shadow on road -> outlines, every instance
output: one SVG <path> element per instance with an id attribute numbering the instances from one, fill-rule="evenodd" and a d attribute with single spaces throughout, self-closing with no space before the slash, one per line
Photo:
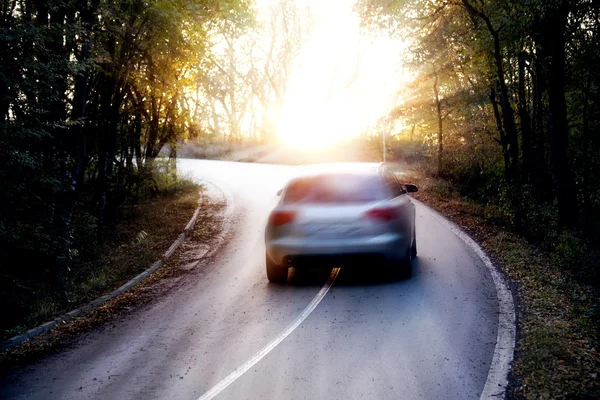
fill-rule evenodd
<path id="1" fill-rule="evenodd" d="M 408 284 L 414 280 L 418 280 L 423 263 L 418 257 L 412 261 L 412 267 L 413 273 L 412 277 L 407 279 L 399 278 L 383 265 L 376 262 L 359 265 L 339 265 L 340 271 L 334 286 L 370 286 L 385 285 Z M 316 268 L 305 267 L 301 268 L 291 268 L 289 273 L 287 285 L 297 287 L 322 286 L 327 280 L 331 272 L 331 268 Z"/>

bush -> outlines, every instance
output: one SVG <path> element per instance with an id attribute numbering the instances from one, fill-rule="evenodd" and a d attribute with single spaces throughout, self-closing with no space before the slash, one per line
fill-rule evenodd
<path id="1" fill-rule="evenodd" d="M 106 214 L 103 224 L 99 224 L 98 209 L 92 189 L 88 186 L 82 189 L 71 213 L 62 213 L 70 216 L 67 232 L 56 231 L 53 219 L 48 217 L 56 214 L 55 209 L 61 206 L 58 194 L 34 210 L 27 210 L 25 205 L 11 199 L 12 214 L 0 220 L 0 256 L 3 260 L 0 276 L 0 301 L 3 305 L 0 317 L 0 331 L 6 336 L 12 334 L 15 326 L 28 325 L 45 321 L 45 317 L 60 308 L 70 307 L 67 293 L 76 281 L 89 280 L 89 290 L 103 286 L 108 277 L 96 273 L 91 266 L 101 256 L 107 242 L 114 239 L 119 240 L 115 231 L 115 222 L 124 220 L 134 214 L 138 203 L 147 201 L 154 196 L 174 196 L 196 185 L 191 181 L 179 178 L 168 159 L 157 159 L 153 164 L 151 172 L 145 175 L 134 169 L 128 179 L 129 184 L 118 187 L 123 197 L 114 203 L 114 210 Z M 30 184 L 12 190 L 11 194 L 5 193 L 5 198 L 23 194 L 23 203 L 33 203 L 28 198 L 42 197 L 44 192 Z"/>
<path id="2" fill-rule="evenodd" d="M 440 200 L 447 200 L 452 198 L 456 196 L 456 190 L 453 184 L 447 181 L 443 180 L 436 179 L 432 179 L 427 183 L 426 189 L 430 195 Z"/>
<path id="3" fill-rule="evenodd" d="M 550 234 L 550 240 L 552 256 L 555 261 L 565 269 L 572 271 L 577 278 L 593 283 L 597 285 L 600 277 L 598 269 L 600 265 L 600 252 L 576 234 L 568 231 Z"/>

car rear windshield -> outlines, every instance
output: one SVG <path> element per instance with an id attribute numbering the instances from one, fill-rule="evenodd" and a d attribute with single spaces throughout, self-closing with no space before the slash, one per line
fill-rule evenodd
<path id="1" fill-rule="evenodd" d="M 362 203 L 383 200 L 385 197 L 384 189 L 375 175 L 328 174 L 295 179 L 287 187 L 283 201 L 285 203 Z"/>

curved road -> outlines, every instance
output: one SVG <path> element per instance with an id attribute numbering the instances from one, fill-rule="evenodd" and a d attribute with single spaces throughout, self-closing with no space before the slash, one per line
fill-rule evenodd
<path id="1" fill-rule="evenodd" d="M 498 301 L 492 277 L 478 256 L 427 208 L 417 204 L 417 232 L 419 255 L 414 264 L 414 277 L 405 281 L 390 281 L 373 265 L 365 265 L 362 271 L 341 270 L 331 289 L 312 313 L 287 337 L 255 365 L 217 395 L 216 399 L 419 399 L 478 399 L 484 387 L 494 352 L 498 326 Z M 189 274 L 176 289 L 149 305 L 121 318 L 118 323 L 86 334 L 73 346 L 2 379 L 0 383 L 0 399 L 169 399 L 196 400 L 249 359 L 293 322 L 309 304 L 328 279 L 329 271 L 292 271 L 288 285 L 268 284 L 264 269 L 264 226 L 268 213 L 277 201 L 276 194 L 294 167 L 181 159 L 179 168 L 199 180 L 203 178 L 218 185 L 229 195 L 234 210 L 226 243 L 215 254 L 196 265 L 197 273 Z"/>

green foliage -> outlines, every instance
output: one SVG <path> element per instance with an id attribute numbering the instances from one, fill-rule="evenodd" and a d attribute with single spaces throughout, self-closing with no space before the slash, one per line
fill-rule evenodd
<path id="1" fill-rule="evenodd" d="M 165 146 L 176 156 L 176 143 L 185 136 L 190 125 L 189 90 L 204 73 L 203 63 L 212 44 L 210 31 L 214 25 L 226 21 L 232 25 L 249 23 L 249 3 L 242 0 L 223 1 L 201 0 L 104 2 L 93 0 L 70 2 L 59 0 L 38 1 L 12 0 L 0 3 L 0 257 L 3 261 L 0 270 L 0 295 L 2 328 L 20 323 L 38 297 L 51 298 L 61 305 L 67 304 L 67 289 L 76 277 L 78 264 L 95 256 L 110 233 L 124 203 L 133 206 L 144 198 L 164 193 L 177 193 L 181 188 L 174 171 L 169 171 L 157 157 Z M 47 307 L 39 305 L 39 315 L 46 314 Z"/>
<path id="2" fill-rule="evenodd" d="M 583 243 L 597 243 L 600 235 L 600 143 L 600 71 L 594 67 L 600 61 L 600 5 L 586 0 L 550 1 L 477 1 L 410 0 L 396 1 L 362 0 L 356 6 L 366 27 L 386 29 L 411 40 L 407 63 L 415 77 L 403 92 L 404 103 L 385 117 L 396 120 L 403 127 L 399 136 L 425 144 L 424 158 L 416 161 L 427 175 L 447 179 L 459 193 L 484 205 L 487 218 L 495 223 L 507 226 L 536 241 L 550 240 L 547 233 L 566 230 Z M 582 261 L 594 263 L 594 258 Z"/>
<path id="3" fill-rule="evenodd" d="M 554 260 L 565 269 L 569 269 L 579 278 L 583 280 L 596 281 L 600 278 L 600 271 L 597 270 L 600 263 L 600 251 L 578 235 L 566 231 L 551 234 L 551 249 Z"/>

